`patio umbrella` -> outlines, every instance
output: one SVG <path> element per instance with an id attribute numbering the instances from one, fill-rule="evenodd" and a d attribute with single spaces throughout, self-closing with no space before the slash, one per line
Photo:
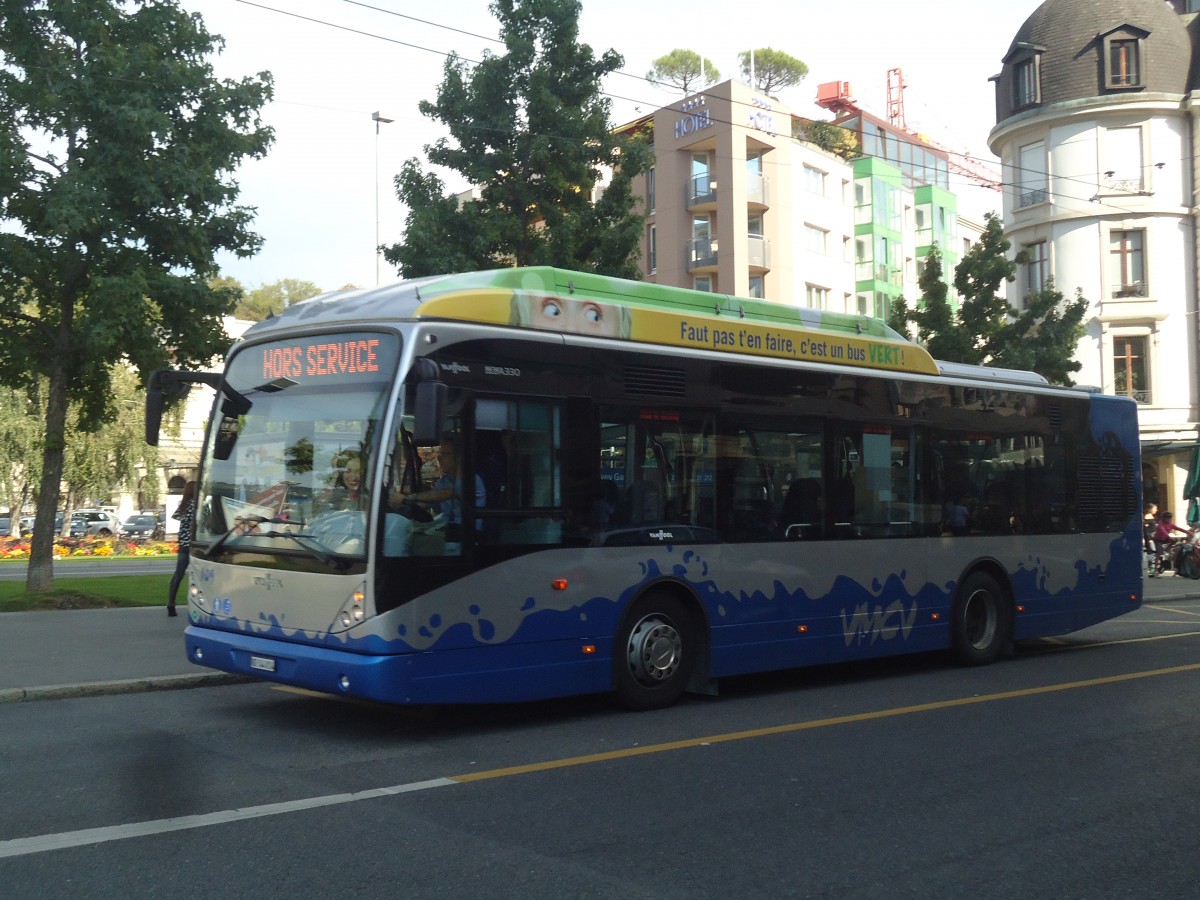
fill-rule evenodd
<path id="1" fill-rule="evenodd" d="M 1184 491 L 1184 498 L 1188 500 L 1186 519 L 1189 526 L 1200 526 L 1200 442 L 1199 440 L 1192 450 L 1189 472 Z"/>

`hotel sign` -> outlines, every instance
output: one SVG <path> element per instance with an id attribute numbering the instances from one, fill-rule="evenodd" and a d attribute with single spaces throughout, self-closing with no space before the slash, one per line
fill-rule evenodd
<path id="1" fill-rule="evenodd" d="M 713 122 L 710 111 L 706 106 L 704 96 L 700 95 L 684 102 L 680 111 L 686 114 L 677 120 L 674 127 L 674 135 L 676 139 L 688 136 L 713 126 Z"/>

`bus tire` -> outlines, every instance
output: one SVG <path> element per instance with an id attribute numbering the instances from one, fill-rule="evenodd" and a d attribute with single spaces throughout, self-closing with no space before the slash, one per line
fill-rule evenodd
<path id="1" fill-rule="evenodd" d="M 614 643 L 614 683 L 617 700 L 626 708 L 639 711 L 664 708 L 677 702 L 688 683 L 697 655 L 697 641 L 693 618 L 680 600 L 663 591 L 651 591 L 633 603 L 623 620 Z"/>
<path id="2" fill-rule="evenodd" d="M 993 577 L 983 572 L 974 572 L 963 581 L 956 595 L 952 615 L 952 648 L 955 661 L 964 666 L 979 666 L 988 664 L 996 660 L 1010 640 L 1011 624 L 1008 601 L 1003 590 Z"/>

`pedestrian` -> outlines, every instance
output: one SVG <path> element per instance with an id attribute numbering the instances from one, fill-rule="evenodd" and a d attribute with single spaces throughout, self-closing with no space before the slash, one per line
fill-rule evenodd
<path id="1" fill-rule="evenodd" d="M 172 517 L 179 521 L 177 564 L 170 584 L 167 610 L 170 617 L 176 616 L 176 596 L 189 564 L 190 556 L 190 547 L 194 518 L 196 484 L 194 480 L 186 483 L 177 508 Z"/>

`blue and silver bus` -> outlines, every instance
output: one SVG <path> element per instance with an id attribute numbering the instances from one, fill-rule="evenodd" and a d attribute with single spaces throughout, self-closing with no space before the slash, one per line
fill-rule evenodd
<path id="1" fill-rule="evenodd" d="M 713 694 L 724 676 L 943 649 L 963 665 L 987 664 L 1025 640 L 1068 633 L 1138 608 L 1141 598 L 1140 462 L 1135 404 L 1126 398 L 1052 385 L 1036 374 L 939 362 L 876 320 L 546 268 L 517 268 L 428 278 L 318 296 L 248 329 L 219 373 L 156 372 L 147 401 L 147 436 L 156 441 L 163 401 L 200 381 L 216 389 L 201 465 L 189 577 L 186 652 L 199 665 L 330 694 L 401 704 L 507 702 L 610 691 L 631 709 L 666 707 L 687 691 Z"/>

